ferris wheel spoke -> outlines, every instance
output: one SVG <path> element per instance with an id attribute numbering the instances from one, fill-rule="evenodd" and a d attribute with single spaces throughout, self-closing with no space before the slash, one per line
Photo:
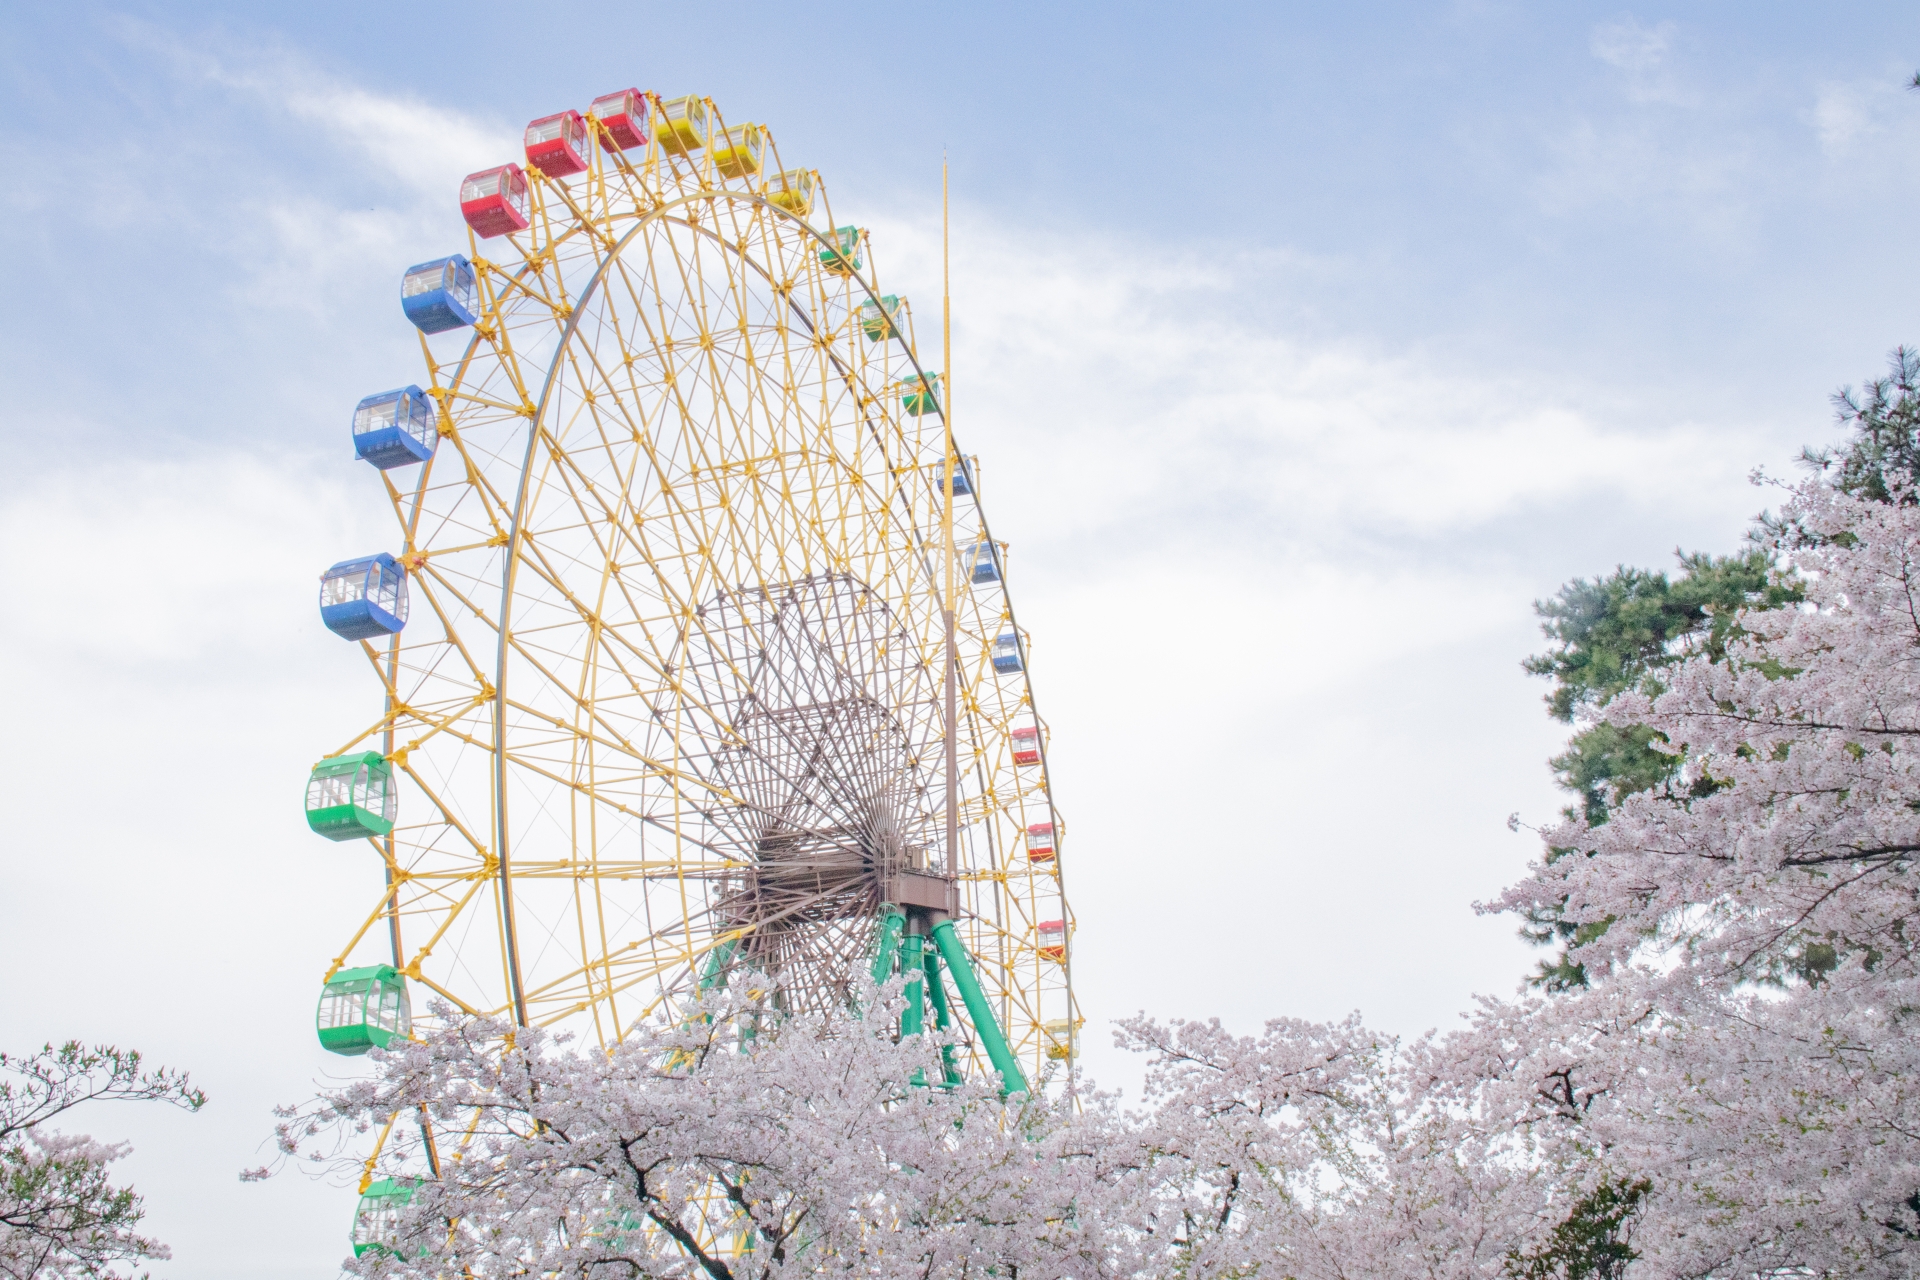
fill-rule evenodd
<path id="1" fill-rule="evenodd" d="M 410 968 L 409 975 L 414 981 L 418 981 L 462 1013 L 471 1016 L 486 1016 L 483 1011 L 470 1004 L 455 993 L 424 974 L 414 975 Z"/>
<path id="2" fill-rule="evenodd" d="M 651 939 L 639 939 L 598 957 L 528 993 L 529 1003 L 545 1007 L 563 1006 L 536 1019 L 536 1025 L 552 1025 L 587 1009 L 594 999 L 590 978 L 597 973 L 600 981 L 599 999 L 611 999 L 670 973 L 693 968 L 701 959 L 724 943 L 724 939 L 716 935 L 697 947 L 678 951 L 656 948 L 646 949 Z"/>
<path id="3" fill-rule="evenodd" d="M 568 789 L 616 813 L 641 820 L 646 819 L 647 815 L 636 812 L 624 800 L 617 799 L 598 788 L 567 778 L 536 757 L 516 752 L 509 752 L 509 761 L 530 775 Z M 682 779 L 690 780 L 699 791 L 707 793 L 707 799 L 722 798 L 723 794 L 700 778 L 683 770 L 665 770 L 654 768 L 643 777 Z M 683 840 L 723 857 L 724 851 L 698 839 L 680 833 Z"/>
<path id="4" fill-rule="evenodd" d="M 460 837 L 472 852 L 482 855 L 486 855 L 486 845 L 440 796 L 439 789 L 429 784 L 411 764 L 411 746 L 405 756 L 398 763 L 398 767 L 410 778 L 439 813 L 442 825 Z M 419 873 L 412 873 L 412 878 L 419 879 Z"/>
<path id="5" fill-rule="evenodd" d="M 478 707 L 490 696 L 485 687 L 484 674 L 470 665 L 466 680 L 437 671 L 438 662 L 452 653 L 467 658 L 461 647 L 435 643 L 430 650 L 438 656 L 432 664 L 423 666 L 417 661 L 424 650 L 420 646 L 398 651 L 391 672 L 382 662 L 383 655 L 375 653 L 368 655 L 386 690 L 388 710 L 368 733 L 397 729 L 401 723 L 419 723 L 436 730 Z M 430 682 L 443 688 L 437 698 L 426 692 Z M 436 709 L 449 708 L 444 716 L 436 717 Z M 402 675 L 408 678 L 406 689 L 399 686 Z M 396 660 L 402 652 L 409 659 L 403 664 Z M 468 692 L 477 683 L 480 687 L 478 693 Z"/>
<path id="6" fill-rule="evenodd" d="M 596 255 L 603 246 L 600 231 L 595 222 L 575 200 L 564 183 L 547 179 L 542 175 L 537 184 L 542 194 L 558 197 L 570 215 L 567 228 L 550 242 L 557 248 L 568 239 L 579 237 L 592 244 Z M 562 304 L 566 300 L 564 279 L 556 270 L 556 284 L 561 294 Z"/>
<path id="7" fill-rule="evenodd" d="M 415 580 L 422 595 L 428 603 L 446 638 L 443 642 L 433 642 L 434 647 L 444 653 L 457 654 L 467 669 L 467 680 L 487 688 L 487 671 L 476 658 L 462 637 L 451 612 L 439 600 L 435 587 L 443 588 L 472 615 L 473 609 L 436 566 L 426 565 L 418 573 Z M 438 678 L 452 680 L 452 677 L 442 676 Z M 487 626 L 482 617 L 480 625 Z"/>
<path id="8" fill-rule="evenodd" d="M 522 700 L 508 699 L 505 705 L 524 714 L 614 750 L 644 766 L 655 776 L 689 781 L 693 776 L 643 751 L 617 729 L 597 707 L 573 694 L 519 633 L 509 637 L 512 652 L 541 677 L 543 691 L 557 694 L 584 716 L 601 732 L 578 729 L 563 717 Z"/>
<path id="9" fill-rule="evenodd" d="M 426 943 L 422 944 L 407 963 L 406 970 L 409 975 L 424 973 L 424 963 L 433 953 L 457 920 L 461 919 L 474 898 L 491 883 L 491 871 L 484 869 L 466 878 L 467 890 L 456 899 L 449 898 L 444 906 L 430 914 L 438 914 L 439 923 Z"/>
<path id="10" fill-rule="evenodd" d="M 445 540 L 482 541 L 490 547 L 505 546 L 506 536 L 502 521 L 510 517 L 457 430 L 447 438 L 467 469 L 462 479 L 446 481 L 417 495 L 410 511 L 398 511 L 408 549 L 436 545 Z M 430 506 L 428 500 L 451 496 L 452 502 L 444 507 Z M 432 521 L 424 528 L 422 521 Z"/>

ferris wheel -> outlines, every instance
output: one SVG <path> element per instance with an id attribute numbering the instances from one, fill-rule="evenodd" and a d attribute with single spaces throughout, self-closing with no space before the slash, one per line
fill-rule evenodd
<path id="1" fill-rule="evenodd" d="M 321 619 L 365 658 L 358 703 L 308 782 L 307 820 L 367 874 L 367 906 L 325 968 L 317 1024 L 323 1046 L 356 1054 L 410 1033 L 416 1000 L 611 1042 L 641 1019 L 668 1018 L 742 966 L 771 977 L 777 1008 L 816 1012 L 851 1001 L 860 975 L 909 974 L 902 1033 L 951 1020 L 965 1039 L 956 1067 L 1022 1089 L 1077 1052 L 1060 835 L 1022 631 L 1006 587 L 1008 560 L 981 507 L 981 468 L 952 447 L 941 376 L 918 355 L 913 307 L 883 288 L 866 231 L 839 222 L 816 172 L 784 166 L 765 127 L 727 124 L 710 100 L 625 90 L 528 125 L 525 159 L 469 175 L 459 192 L 468 248 L 403 273 L 401 307 L 421 335 L 418 380 L 358 401 L 351 438 L 395 518 L 388 547 L 338 562 L 322 576 Z"/>

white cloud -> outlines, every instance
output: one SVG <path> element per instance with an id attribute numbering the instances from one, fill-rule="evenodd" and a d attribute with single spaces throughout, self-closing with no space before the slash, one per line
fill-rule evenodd
<path id="1" fill-rule="evenodd" d="M 1589 47 L 1594 56 L 1604 62 L 1628 72 L 1645 72 L 1662 64 L 1670 52 L 1676 25 L 1670 21 L 1648 27 L 1629 17 L 1618 21 L 1596 25 L 1590 33 Z"/>
<path id="2" fill-rule="evenodd" d="M 261 1162 L 273 1104 L 298 1097 L 329 1065 L 311 1041 L 311 994 L 371 869 L 336 847 L 318 848 L 299 817 L 303 774 L 340 733 L 339 701 L 364 659 L 318 626 L 316 576 L 332 560 L 387 544 L 376 501 L 358 481 L 343 434 L 339 457 L 317 460 L 179 450 L 167 461 L 103 457 L 37 474 L 0 500 L 0 670 L 7 734 L 0 762 L 16 812 L 0 855 L 0 964 L 32 979 L 14 984 L 6 1011 L 11 1047 L 73 1037 L 139 1047 L 151 1061 L 190 1070 L 214 1101 L 190 1120 L 168 1110 L 78 1115 L 75 1123 L 134 1139 L 135 1155 L 121 1171 L 148 1197 L 148 1229 L 173 1245 L 187 1274 L 222 1277 L 307 1275 L 342 1254 L 350 1196 L 301 1184 L 244 1188 L 236 1171 Z"/>
<path id="3" fill-rule="evenodd" d="M 1624 117 L 1580 118 L 1547 133 L 1548 161 L 1525 186 L 1539 210 L 1558 220 L 1598 212 L 1609 229 L 1625 221 L 1680 231 L 1699 252 L 1715 256 L 1748 253 L 1765 231 L 1764 193 L 1770 164 L 1782 163 L 1762 155 L 1755 140 L 1740 133 L 1630 113 Z"/>
<path id="4" fill-rule="evenodd" d="M 1589 34 L 1589 50 L 1595 58 L 1619 71 L 1625 95 L 1632 104 L 1698 107 L 1705 99 L 1697 87 L 1683 80 L 1670 65 L 1677 28 L 1670 20 L 1649 27 L 1630 17 L 1618 21 L 1596 25 Z"/>
<path id="5" fill-rule="evenodd" d="M 1359 341 L 1304 340 L 1265 318 L 1262 297 L 1288 288 L 1288 268 L 1174 255 L 1118 237 L 1043 242 L 1016 228 L 969 217 L 956 229 L 956 430 L 985 456 L 988 484 L 1009 493 L 1021 523 L 1052 536 L 1111 536 L 1148 526 L 1181 544 L 1239 522 L 1259 525 L 1264 545 L 1471 537 L 1494 522 L 1586 498 L 1651 512 L 1685 500 L 1705 475 L 1735 487 L 1756 458 L 1727 454 L 1725 430 L 1689 423 L 1629 421 L 1587 389 L 1441 366 L 1416 352 L 1380 352 Z M 937 339 L 938 227 L 909 214 L 876 231 L 876 254 L 893 287 L 910 287 L 921 304 L 923 351 Z M 1071 504 L 1048 497 L 1070 482 Z"/>
<path id="6" fill-rule="evenodd" d="M 460 179 L 475 170 L 521 158 L 519 132 L 414 99 L 381 95 L 309 74 L 288 78 L 276 73 L 265 76 L 251 75 L 239 81 L 299 119 L 312 124 L 380 165 L 386 172 L 441 205 L 455 200 Z"/>
<path id="7" fill-rule="evenodd" d="M 258 252 L 250 257 L 245 280 L 235 291 L 236 298 L 267 311 L 298 310 L 318 320 L 338 315 L 342 302 L 342 265 L 377 262 L 404 263 L 407 245 L 418 238 L 411 221 L 391 210 L 349 210 L 317 201 L 278 200 L 260 207 L 252 224 Z"/>
<path id="8" fill-rule="evenodd" d="M 17 650 L 53 643 L 62 661 L 129 671 L 217 662 L 229 667 L 250 655 L 271 656 L 309 629 L 319 575 L 331 562 L 384 545 L 372 502 L 350 499 L 351 457 L 343 427 L 339 457 L 321 461 L 207 454 L 168 461 L 135 460 L 43 474 L 0 505 L 0 596 L 36 602 L 34 610 L 8 610 L 0 635 Z"/>
<path id="9" fill-rule="evenodd" d="M 131 156 L 118 178 L 87 178 L 91 186 L 78 200 L 89 217 L 107 223 L 126 217 L 128 185 L 138 190 L 144 235 L 183 234 L 206 241 L 229 268 L 245 274 L 233 296 L 269 311 L 299 311 L 314 319 L 339 310 L 362 287 L 368 264 L 383 263 L 394 280 L 407 265 L 466 243 L 456 195 L 466 173 L 521 157 L 519 132 L 505 123 L 340 80 L 283 50 L 213 37 L 186 38 L 151 23 L 121 16 L 106 24 L 113 36 L 166 71 L 195 107 L 160 121 L 143 154 Z M 176 159 L 204 146 L 208 133 L 230 128 L 236 115 L 260 126 L 235 140 L 219 162 L 182 167 Z M 268 138 L 292 138 L 292 146 L 277 146 Z"/>
<path id="10" fill-rule="evenodd" d="M 1818 138 L 1821 148 L 1829 157 L 1839 158 L 1851 153 L 1856 142 L 1885 134 L 1889 107 L 1912 105 L 1897 101 L 1898 90 L 1876 81 L 1826 84 L 1818 90 L 1814 104 L 1807 116 Z"/>
<path id="11" fill-rule="evenodd" d="M 519 132 L 499 120 L 484 120 L 407 95 L 384 94 L 325 74 L 305 60 L 282 50 L 205 38 L 188 41 L 168 29 L 133 18 L 119 17 L 108 28 L 128 45 L 172 66 L 178 79 L 243 91 L 254 99 L 258 111 L 288 115 L 312 127 L 335 144 L 375 164 L 420 195 L 442 203 L 451 198 L 461 177 L 475 169 L 516 159 L 520 153 Z"/>

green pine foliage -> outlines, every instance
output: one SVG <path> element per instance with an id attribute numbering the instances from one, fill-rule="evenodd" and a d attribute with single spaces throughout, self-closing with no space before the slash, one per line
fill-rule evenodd
<path id="1" fill-rule="evenodd" d="M 1504 1271 L 1513 1280 L 1619 1280 L 1628 1265 L 1640 1255 L 1631 1246 L 1632 1228 L 1652 1187 L 1648 1180 L 1615 1179 L 1604 1182 L 1573 1204 L 1567 1218 L 1553 1229 L 1542 1249 L 1528 1254 L 1509 1254 Z"/>
<path id="2" fill-rule="evenodd" d="M 1622 566 L 1606 578 L 1573 580 L 1552 598 L 1534 604 L 1552 648 L 1525 661 L 1527 672 L 1553 680 L 1554 688 L 1546 697 L 1550 714 L 1564 723 L 1588 722 L 1570 739 L 1567 751 L 1551 761 L 1561 786 L 1579 799 L 1567 812 L 1583 816 L 1590 827 L 1603 824 L 1613 797 L 1665 785 L 1675 773 L 1677 759 L 1655 749 L 1652 731 L 1591 722 L 1591 714 L 1626 688 L 1657 694 L 1660 669 L 1702 649 L 1717 659 L 1737 630 L 1736 613 L 1745 606 L 1770 607 L 1798 598 L 1798 590 L 1775 579 L 1767 550 L 1755 548 L 1730 556 L 1676 552 L 1679 572 L 1674 575 Z"/>
<path id="3" fill-rule="evenodd" d="M 1831 473 L 1832 482 L 1843 491 L 1883 502 L 1891 500 L 1889 481 L 1909 481 L 1920 472 L 1920 350 L 1899 346 L 1890 354 L 1888 375 L 1869 382 L 1859 391 L 1847 387 L 1833 396 L 1837 420 L 1852 433 L 1843 446 L 1802 450 L 1802 461 L 1815 469 Z"/>

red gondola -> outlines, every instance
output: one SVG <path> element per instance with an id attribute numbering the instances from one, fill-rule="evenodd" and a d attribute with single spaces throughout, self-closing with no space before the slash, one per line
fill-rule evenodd
<path id="1" fill-rule="evenodd" d="M 610 152 L 622 151 L 644 145 L 648 137 L 646 97 L 638 90 L 630 88 L 593 99 L 588 112 L 600 125 L 599 139 L 601 147 Z"/>
<path id="2" fill-rule="evenodd" d="M 534 120 L 526 128 L 524 139 L 527 163 L 549 178 L 564 177 L 586 171 L 590 167 L 587 125 L 578 111 L 568 110 L 561 113 Z"/>
<path id="3" fill-rule="evenodd" d="M 1037 728 L 1030 726 L 1013 730 L 1011 736 L 1014 762 L 1019 765 L 1032 765 L 1040 762 L 1040 753 L 1039 732 Z"/>
<path id="4" fill-rule="evenodd" d="M 1038 926 L 1038 951 L 1042 957 L 1063 964 L 1066 957 L 1066 926 L 1063 920 L 1042 921 Z"/>
<path id="5" fill-rule="evenodd" d="M 524 172 L 518 165 L 508 164 L 469 175 L 462 184 L 460 198 L 463 217 L 478 236 L 488 238 L 526 229 L 530 223 L 528 184 Z"/>
<path id="6" fill-rule="evenodd" d="M 1056 853 L 1053 823 L 1030 824 L 1027 828 L 1027 856 L 1030 863 L 1052 862 Z"/>

